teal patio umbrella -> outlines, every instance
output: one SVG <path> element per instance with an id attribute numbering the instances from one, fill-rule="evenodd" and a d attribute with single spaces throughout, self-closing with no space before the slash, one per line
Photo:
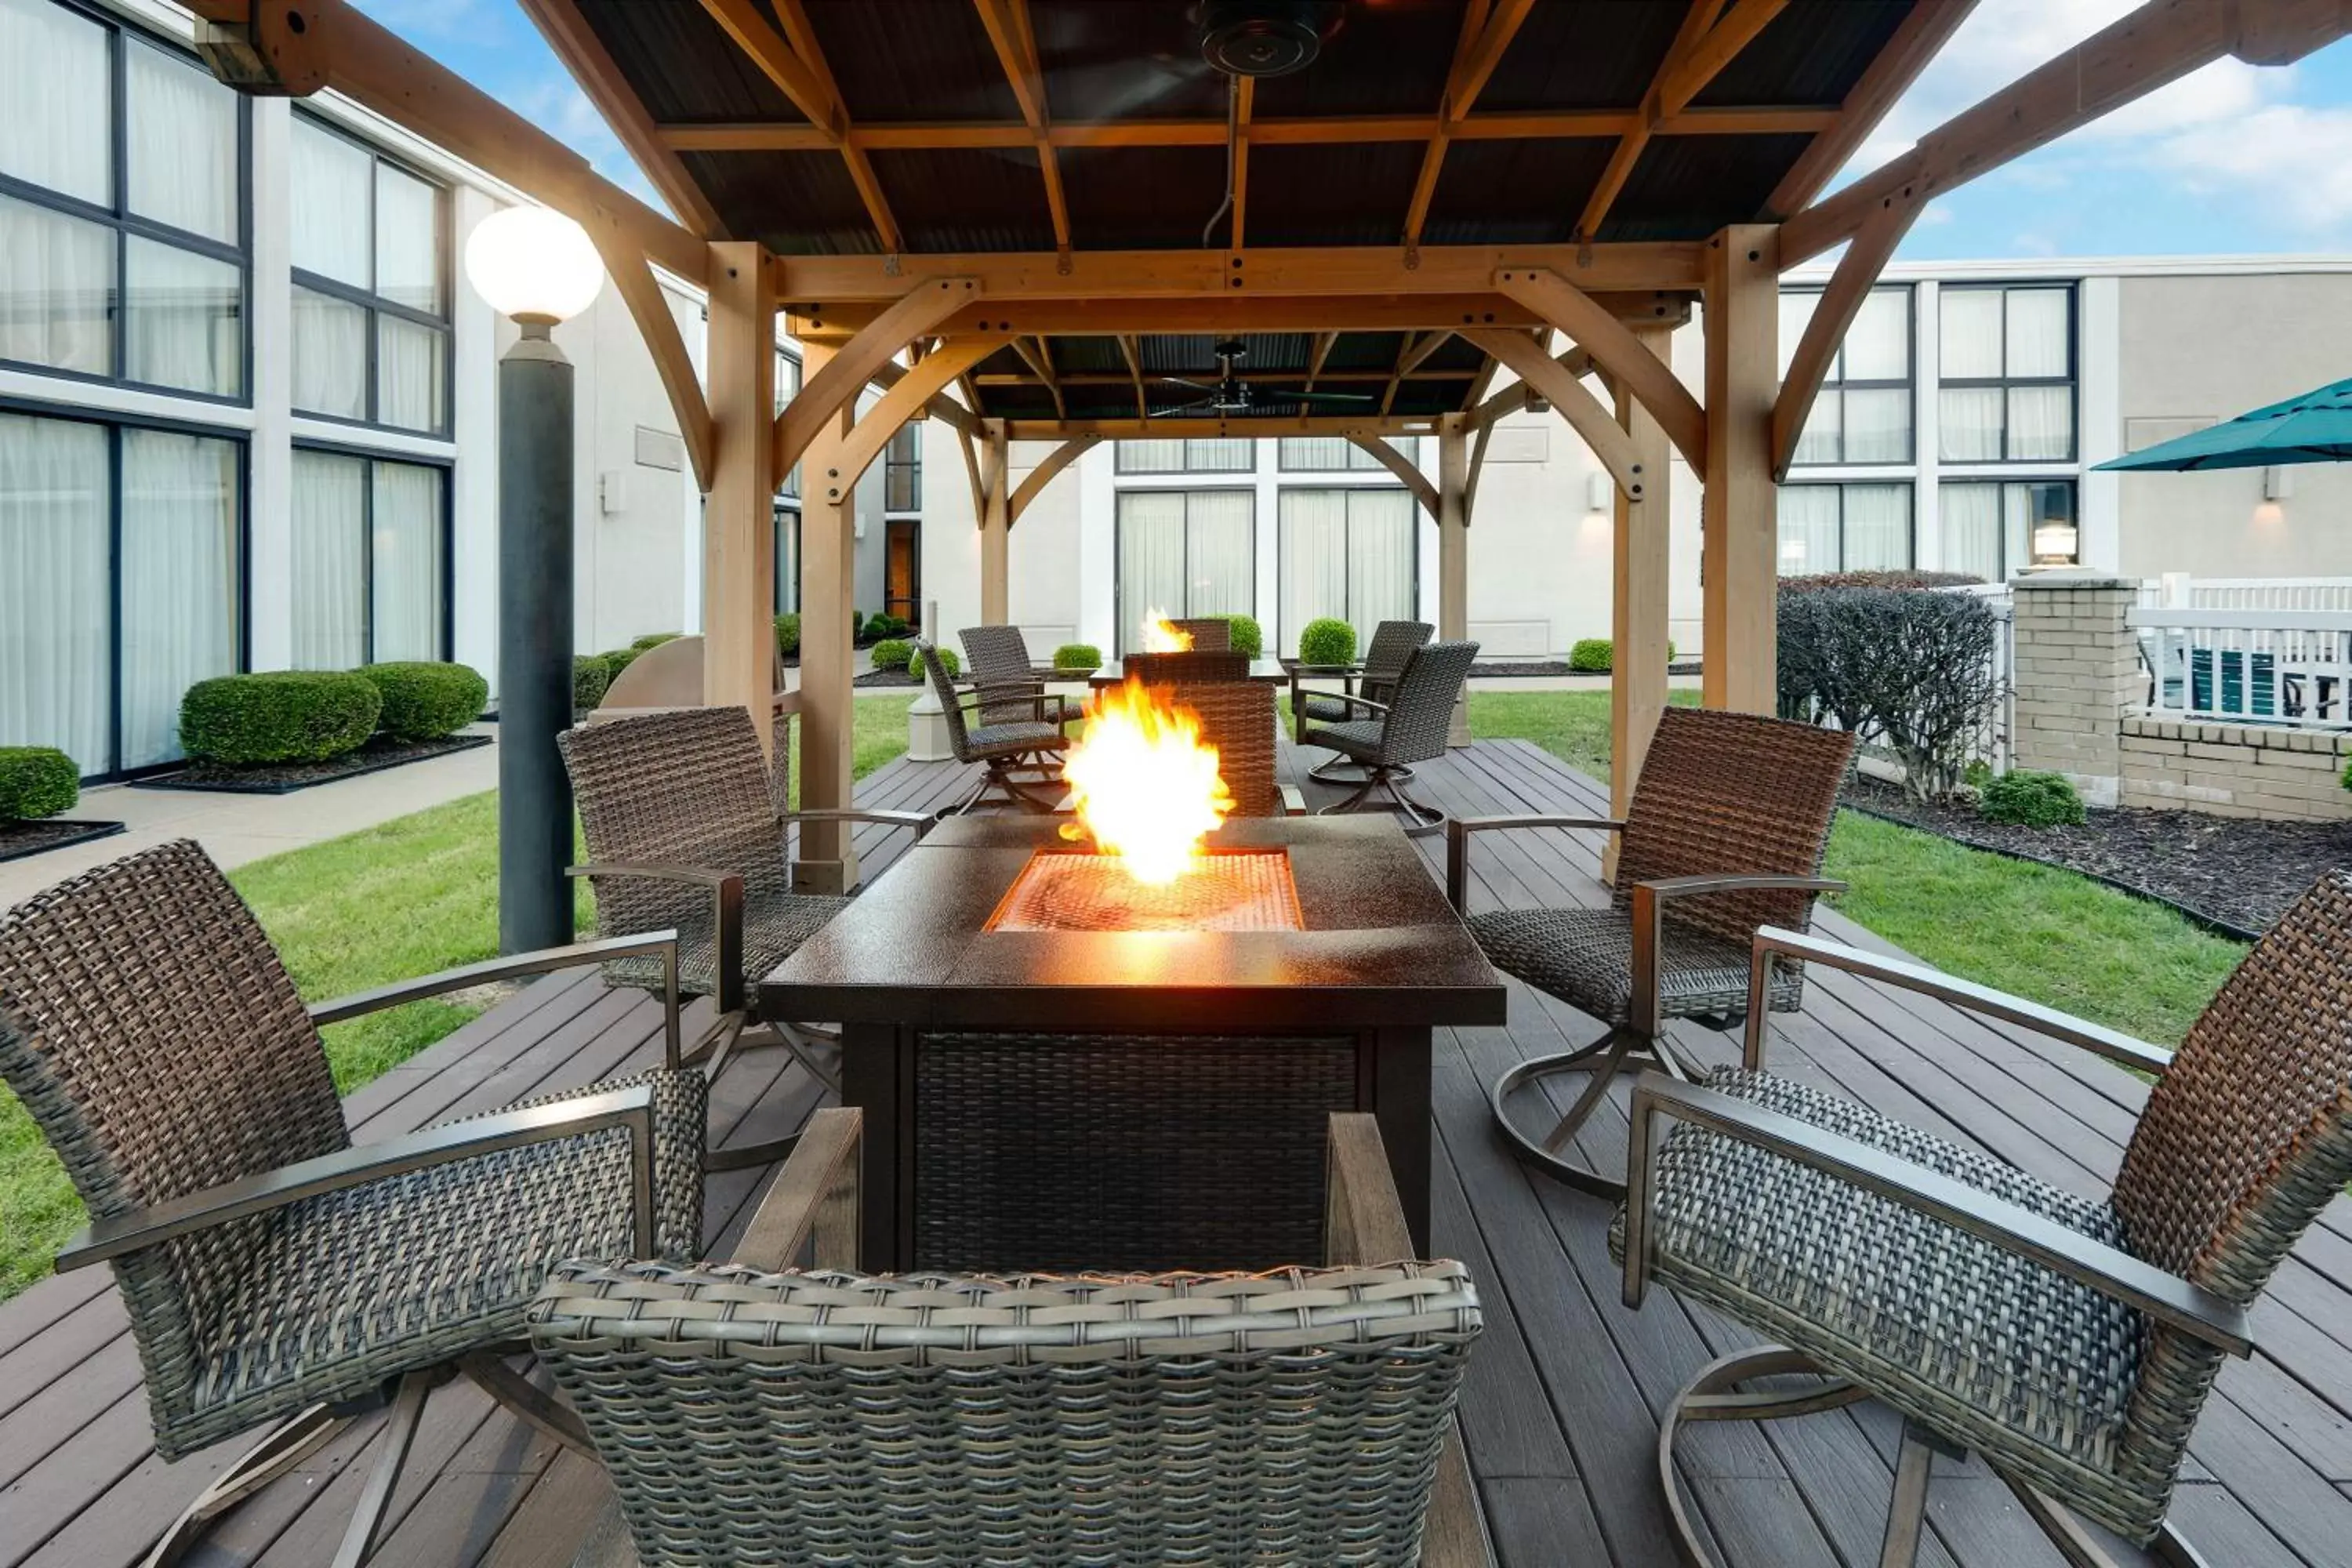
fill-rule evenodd
<path id="1" fill-rule="evenodd" d="M 2232 419 L 2094 466 L 2098 470 L 2183 471 L 2257 467 L 2352 459 L 2352 381 L 2347 379 L 2242 415 Z"/>

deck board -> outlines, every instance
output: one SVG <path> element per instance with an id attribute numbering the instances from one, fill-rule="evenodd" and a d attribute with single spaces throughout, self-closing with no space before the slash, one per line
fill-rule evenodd
<path id="1" fill-rule="evenodd" d="M 1514 983 L 1507 1026 L 1439 1031 L 1433 1100 L 1438 1154 L 1433 1220 L 1439 1248 L 1469 1263 L 1490 1302 L 1488 1331 L 1465 1384 L 1464 1432 L 1499 1556 L 1511 1568 L 1673 1568 L 1653 1459 L 1658 1410 L 1698 1364 L 1750 1339 L 1717 1314 L 1657 1291 L 1640 1314 L 1623 1309 L 1605 1243 L 1607 1209 L 1510 1159 L 1487 1125 L 1486 1084 L 1512 1062 L 1591 1037 L 1593 1022 Z M 242 1441 L 168 1467 L 153 1457 L 135 1349 L 109 1278 L 95 1271 L 44 1281 L 0 1308 L 0 1565 L 126 1566 Z M 2100 1192 L 2121 1157 L 2147 1090 L 2136 1079 L 2021 1031 L 1849 975 L 1816 972 L 1801 1014 L 1775 1019 L 1773 1068 L 1979 1147 L 2075 1191 Z M 2255 1314 L 2262 1353 L 2226 1369 L 2199 1431 L 2175 1510 L 2216 1564 L 2352 1565 L 2352 1205 L 2338 1199 Z M 559 1568 L 610 1489 L 593 1464 L 558 1451 L 462 1382 L 434 1395 L 383 1537 L 381 1563 Z M 1888 1413 L 1866 1406 L 1773 1426 L 1696 1428 L 1684 1444 L 1685 1479 L 1704 1527 L 1731 1568 L 1874 1562 L 1898 1430 Z M 652 1001 L 581 973 L 540 981 L 350 1097 L 346 1108 L 360 1142 L 627 1072 L 659 1059 L 659 1011 Z M 188 1561 L 204 1568 L 318 1568 L 328 1563 L 376 1448 L 378 1418 L 358 1421 L 292 1475 L 222 1521 Z M 1605 813 L 1603 788 L 1527 742 L 1484 742 L 1420 769 L 1419 792 L 1454 813 Z M 2057 1562 L 2008 1493 L 1980 1465 L 1939 1463 L 1922 1563 L 1933 1568 L 2046 1568 Z M 1473 907 L 1600 901 L 1598 836 L 1547 830 L 1482 837 L 1473 859 Z M 712 1137 L 722 1147 L 787 1133 L 822 1100 L 822 1087 L 783 1052 L 751 1052 L 713 1087 Z M 860 805 L 931 811 L 970 787 L 964 769 L 898 760 L 860 784 Z M 769 1173 L 745 1170 L 711 1178 L 705 1218 L 709 1250 L 723 1258 L 747 1221 Z M 861 823 L 852 837 L 869 882 L 912 841 L 906 831 Z M 1581 1152 L 1598 1162 L 1622 1161 L 1622 1098 L 1587 1129 Z M 1675 1039 L 1703 1062 L 1731 1060 L 1738 1041 L 1678 1024 Z M 1333 797 L 1286 747 L 1283 773 L 1316 804 Z M 1888 945 L 1831 910 L 1821 921 L 1827 934 L 1886 952 Z M 1422 840 L 1433 873 L 1441 843 Z"/>

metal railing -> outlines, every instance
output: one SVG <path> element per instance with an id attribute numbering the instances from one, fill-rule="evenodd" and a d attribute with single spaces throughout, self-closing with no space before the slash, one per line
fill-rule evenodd
<path id="1" fill-rule="evenodd" d="M 2129 624 L 2138 637 L 2147 684 L 2144 710 L 2151 718 L 2284 725 L 2336 730 L 2352 728 L 2352 598 L 2340 608 L 2184 607 L 2145 605 L 2130 613 Z M 2271 580 L 2273 587 L 2299 588 L 2315 580 Z"/>

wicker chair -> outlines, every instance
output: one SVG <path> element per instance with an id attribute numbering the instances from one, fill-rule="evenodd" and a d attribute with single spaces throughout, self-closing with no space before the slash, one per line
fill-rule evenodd
<path id="1" fill-rule="evenodd" d="M 1234 814 L 1244 816 L 1287 816 L 1291 799 L 1278 781 L 1274 688 L 1265 682 L 1243 681 L 1181 681 L 1156 689 L 1173 703 L 1191 710 L 1200 720 L 1203 740 L 1218 750 L 1219 773 L 1234 802 Z"/>
<path id="2" fill-rule="evenodd" d="M 977 716 L 982 725 L 1032 721 L 1065 726 L 1082 718 L 1082 705 L 1045 690 L 1045 684 L 1054 673 L 1033 665 L 1021 628 L 1007 625 L 965 627 L 959 633 L 971 669 L 971 682 L 982 699 Z"/>
<path id="3" fill-rule="evenodd" d="M 998 802 L 1033 812 L 1053 811 L 1059 802 L 1059 758 L 1070 742 L 1058 723 L 1030 718 L 997 722 L 976 722 L 990 706 L 985 689 L 962 687 L 949 673 L 932 644 L 919 640 L 915 644 L 946 721 L 951 753 L 960 763 L 982 766 L 984 774 L 969 795 L 945 815 L 968 814 L 989 801 L 991 791 L 998 792 Z"/>
<path id="4" fill-rule="evenodd" d="M 1427 622 L 1388 620 L 1378 623 L 1363 660 L 1354 664 L 1321 665 L 1297 664 L 1291 667 L 1289 697 L 1297 743 L 1305 745 L 1316 744 L 1311 725 L 1347 722 L 1354 713 L 1346 699 L 1360 696 L 1376 702 L 1388 702 L 1409 655 L 1430 641 L 1435 629 Z M 1361 771 L 1346 757 L 1336 757 L 1310 771 L 1309 777 L 1324 782 L 1354 784 L 1361 782 Z M 1337 678 L 1342 684 L 1337 695 L 1306 686 L 1307 679 Z M 1410 767 L 1395 771 L 1400 780 L 1411 777 Z"/>
<path id="5" fill-rule="evenodd" d="M 1171 624 L 1177 631 L 1190 636 L 1192 650 L 1204 652 L 1232 651 L 1232 623 L 1223 616 L 1172 620 Z"/>
<path id="6" fill-rule="evenodd" d="M 1631 1306 L 1654 1279 L 1781 1342 L 1710 1364 L 1670 1405 L 1658 1444 L 1661 1474 L 1688 1562 L 1705 1563 L 1674 1484 L 1673 1443 L 1681 1419 L 1775 1418 L 1876 1396 L 1906 1421 L 1882 1563 L 1907 1568 L 1918 1543 L 1933 1451 L 1976 1450 L 2073 1564 L 2113 1568 L 2079 1519 L 2093 1521 L 2177 1565 L 2200 1562 L 2167 1518 L 2191 1432 L 2225 1356 L 2251 1354 L 2250 1310 L 2298 1238 L 2352 1176 L 2352 875 L 2326 876 L 2252 951 L 2172 1054 L 2021 999 L 1817 938 L 1768 928 L 1756 938 L 1744 1063 L 1692 1084 L 1645 1073 L 1633 1095 L 1631 1196 L 1614 1237 Z M 2157 1079 L 2105 1200 L 2063 1192 L 2009 1164 L 1764 1071 L 1761 992 L 1787 962 L 1833 966 L 2077 1047 Z M 1827 1384 L 1776 1384 L 1780 1397 L 1730 1392 L 1744 1381 L 1795 1372 L 1819 1373 Z"/>
<path id="7" fill-rule="evenodd" d="M 1362 717 L 1320 726 L 1307 743 L 1330 749 L 1363 766 L 1365 773 L 1351 795 L 1322 809 L 1320 816 L 1360 810 L 1375 789 L 1386 791 L 1390 805 L 1405 816 L 1407 833 L 1433 833 L 1445 822 L 1444 814 L 1412 796 L 1402 787 L 1413 764 L 1443 756 L 1454 710 L 1480 645 L 1472 641 L 1431 642 L 1410 651 L 1386 703 L 1360 695 L 1326 694 Z"/>
<path id="8" fill-rule="evenodd" d="M 28 900 L 0 921 L 0 1072 L 58 1154 L 93 1222 L 58 1254 L 58 1270 L 110 1263 L 142 1359 L 157 1453 L 172 1462 L 268 1423 L 273 1430 L 209 1482 L 158 1543 L 150 1563 L 172 1563 L 236 1502 L 292 1468 L 394 1384 L 391 1420 L 337 1562 L 361 1563 L 371 1551 L 428 1390 L 459 1372 L 560 1441 L 585 1445 L 575 1419 L 507 1366 L 530 1302 L 558 1259 L 639 1249 L 682 1260 L 700 1252 L 704 1079 L 680 1068 L 677 993 L 667 991 L 666 1068 L 354 1148 L 318 1029 L 322 1025 L 502 978 L 631 956 L 674 965 L 677 944 L 668 932 L 518 955 L 306 1008 L 257 921 L 203 850 L 181 840 L 111 863 Z"/>
<path id="9" fill-rule="evenodd" d="M 667 928 L 679 932 L 678 984 L 688 995 L 711 997 L 722 1019 L 698 1048 L 714 1079 L 739 1047 L 782 1046 L 829 1087 L 838 1089 L 837 1074 L 813 1049 L 809 1026 L 782 1024 L 750 1026 L 749 983 L 773 969 L 848 903 L 846 898 L 793 892 L 786 829 L 789 823 L 820 820 L 871 822 L 926 834 L 935 819 L 925 813 L 850 809 L 787 812 L 788 730 L 780 739 L 772 773 L 745 709 L 728 705 L 666 710 L 576 727 L 558 737 L 579 812 L 590 862 L 570 871 L 594 888 L 599 933 L 609 937 Z M 789 1150 L 790 1139 L 714 1153 L 712 1169 L 772 1163 Z M 662 976 L 643 960 L 626 960 L 606 965 L 608 982 L 638 987 L 660 984 Z"/>
<path id="10" fill-rule="evenodd" d="M 688 1268 L 585 1261 L 560 1268 L 531 1310 L 531 1339 L 595 1439 L 619 1495 L 592 1529 L 577 1568 L 710 1568 L 740 1563 L 889 1568 L 904 1563 L 1215 1562 L 1475 1568 L 1490 1561 L 1452 1416 L 1461 1374 L 1482 1322 L 1475 1287 L 1458 1262 L 1409 1262 L 1413 1251 L 1371 1116 L 1332 1116 L 1328 1266 L 1254 1274 L 866 1276 L 852 1272 L 860 1111 L 823 1110 L 751 1226 L 736 1267 Z M 817 1273 L 791 1269 L 813 1238 Z"/>
<path id="11" fill-rule="evenodd" d="M 1603 1022 L 1606 1031 L 1591 1044 L 1570 1052 L 1525 1060 L 1496 1080 L 1491 1098 L 1494 1119 L 1522 1156 L 1570 1184 L 1604 1197 L 1622 1197 L 1623 1184 L 1572 1159 L 1570 1146 L 1628 1064 L 1656 1065 L 1686 1077 L 1663 1036 L 1667 1020 L 1686 1017 L 1717 1028 L 1734 1026 L 1746 1006 L 1748 942 L 1765 923 L 1804 928 L 1815 896 L 1843 886 L 1820 878 L 1820 866 L 1853 741 L 1843 732 L 1726 711 L 1669 707 L 1662 713 L 1625 820 L 1540 816 L 1457 819 L 1449 829 L 1448 894 L 1493 964 Z M 1470 836 L 1512 826 L 1617 829 L 1621 834 L 1614 894 L 1605 909 L 1516 909 L 1466 915 Z M 1581 1097 L 1540 1142 L 1511 1120 L 1507 1102 L 1523 1085 L 1571 1072 L 1591 1074 Z M 1775 1012 L 1801 1006 L 1802 973 L 1794 968 L 1780 975 L 1767 1000 Z"/>

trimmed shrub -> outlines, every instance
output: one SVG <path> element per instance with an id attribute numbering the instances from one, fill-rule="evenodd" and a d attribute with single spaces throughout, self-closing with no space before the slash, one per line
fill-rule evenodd
<path id="1" fill-rule="evenodd" d="M 1979 803 L 1979 814 L 1987 821 L 2038 828 L 2083 825 L 2086 819 L 2085 807 L 2074 784 L 2063 774 L 2049 772 L 2014 771 L 1990 781 L 1982 787 Z"/>
<path id="2" fill-rule="evenodd" d="M 949 676 L 953 678 L 961 675 L 961 657 L 954 649 L 939 647 L 936 651 Z M 910 647 L 909 654 L 905 667 L 908 674 L 919 681 L 928 679 L 928 673 L 919 652 Z"/>
<path id="3" fill-rule="evenodd" d="M 378 722 L 380 731 L 394 741 L 411 742 L 438 739 L 453 733 L 479 716 L 488 699 L 487 682 L 478 672 L 462 663 L 420 662 L 382 662 L 355 671 L 374 685 L 382 700 Z"/>
<path id="4" fill-rule="evenodd" d="M 1861 587 L 1908 590 L 1925 590 L 1981 584 L 1982 579 L 1967 574 L 1900 570 L 1832 573 L 1780 577 L 1778 584 L 1782 594 L 1820 592 Z"/>
<path id="5" fill-rule="evenodd" d="M 1782 589 L 1778 605 L 1778 703 L 1782 717 L 1807 722 L 1830 722 L 1890 752 L 1904 766 L 1906 790 L 1922 801 L 1945 801 L 1957 791 L 2003 689 L 1995 663 L 2000 626 L 1987 605 L 1976 596 L 1859 585 L 1823 591 Z"/>
<path id="6" fill-rule="evenodd" d="M 2347 763 L 2339 781 L 2344 788 L 2352 792 L 2352 763 Z"/>
<path id="7" fill-rule="evenodd" d="M 1051 661 L 1055 669 L 1090 671 L 1102 666 L 1102 658 L 1099 648 L 1093 645 L 1073 643 L 1056 647 Z M 2347 788 L 2352 788 L 2352 783 L 2347 783 Z"/>
<path id="8" fill-rule="evenodd" d="M 1581 672 L 1608 673 L 1613 669 L 1613 642 L 1608 638 L 1583 638 L 1572 644 L 1569 662 L 1571 669 Z"/>
<path id="9" fill-rule="evenodd" d="M 184 696 L 180 719 L 181 744 L 193 758 L 234 766 L 324 762 L 354 752 L 374 732 L 383 703 L 375 684 L 354 671 L 274 671 L 215 678 L 194 683 Z"/>
<path id="10" fill-rule="evenodd" d="M 799 651 L 801 637 L 801 618 L 798 613 L 786 613 L 775 616 L 773 624 L 779 652 L 785 657 L 796 656 Z"/>
<path id="11" fill-rule="evenodd" d="M 635 661 L 642 650 L 633 647 L 607 651 L 600 656 L 605 664 L 609 683 L 617 680 L 629 665 Z"/>
<path id="12" fill-rule="evenodd" d="M 864 622 L 864 635 L 880 639 L 903 639 L 911 629 L 911 625 L 907 619 L 887 613 L 877 613 Z"/>
<path id="13" fill-rule="evenodd" d="M 30 746 L 0 747 L 0 823 L 47 818 L 73 806 L 79 799 L 79 773 L 77 764 L 64 752 L 55 748 Z"/>
<path id="14" fill-rule="evenodd" d="M 682 634 L 675 632 L 662 632 L 638 637 L 629 645 L 633 650 L 641 653 L 668 641 L 677 639 Z"/>
<path id="15" fill-rule="evenodd" d="M 1227 621 L 1231 628 L 1230 638 L 1231 649 L 1255 658 L 1260 657 L 1263 647 L 1263 632 L 1259 622 L 1250 615 L 1234 613 L 1219 617 Z"/>
<path id="16" fill-rule="evenodd" d="M 1299 662 L 1309 665 L 1345 665 L 1353 662 L 1356 644 L 1354 629 L 1348 622 L 1331 617 L 1318 617 L 1307 623 L 1301 630 L 1299 641 Z"/>
<path id="17" fill-rule="evenodd" d="M 1676 646 L 1670 638 L 1666 645 L 1666 658 L 1669 664 L 1675 662 L 1677 657 Z"/>
<path id="18" fill-rule="evenodd" d="M 575 713 L 583 713 L 593 710 L 603 699 L 610 684 L 610 672 L 602 655 L 576 655 L 572 661 L 572 700 Z"/>
<path id="19" fill-rule="evenodd" d="M 907 668 L 915 653 L 913 642 L 904 639 L 887 638 L 872 645 L 871 655 L 873 668 L 877 670 Z M 941 650 L 943 658 L 948 650 Z"/>

